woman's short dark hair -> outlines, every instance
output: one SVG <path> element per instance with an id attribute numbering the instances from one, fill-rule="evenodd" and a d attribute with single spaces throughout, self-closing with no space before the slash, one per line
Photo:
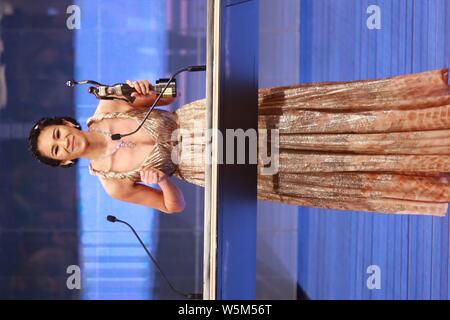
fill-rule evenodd
<path id="1" fill-rule="evenodd" d="M 28 139 L 28 145 L 29 149 L 35 158 L 42 163 L 54 167 L 59 167 L 68 168 L 74 166 L 78 162 L 78 158 L 71 161 L 73 162 L 66 165 L 61 165 L 61 160 L 52 159 L 45 156 L 40 153 L 37 147 L 38 139 L 41 132 L 45 127 L 53 125 L 65 125 L 64 120 L 71 123 L 75 125 L 75 128 L 81 130 L 81 125 L 74 118 L 67 116 L 62 117 L 44 117 L 37 121 L 30 131 Z"/>

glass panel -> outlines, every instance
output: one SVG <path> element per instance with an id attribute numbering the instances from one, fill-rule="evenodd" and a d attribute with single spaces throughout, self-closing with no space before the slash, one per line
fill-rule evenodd
<path id="1" fill-rule="evenodd" d="M 71 299 L 171 299 L 180 297 L 171 291 L 130 230 L 123 225 L 110 223 L 105 220 L 107 215 L 115 215 L 134 226 L 173 284 L 182 291 L 202 292 L 203 228 L 202 224 L 203 202 L 203 189 L 180 181 L 175 182 L 183 192 L 187 205 L 182 214 L 172 217 L 153 209 L 113 199 L 106 193 L 98 179 L 88 173 L 88 159 L 81 159 L 75 167 L 67 169 L 51 168 L 32 159 L 25 141 L 33 124 L 42 116 L 73 116 L 86 130 L 86 120 L 95 113 L 99 101 L 87 93 L 87 87 L 68 88 L 64 85 L 67 80 L 91 79 L 105 84 L 145 79 L 154 84 L 157 79 L 165 78 L 178 69 L 190 65 L 205 64 L 206 6 L 204 1 L 170 0 L 138 0 L 129 2 L 98 0 L 80 1 L 40 0 L 36 1 L 1 1 L 0 6 L 1 31 L 0 100 L 0 145 L 2 152 L 0 171 L 2 179 L 1 251 L 6 253 L 0 256 L 0 297 L 11 298 L 29 297 Z M 203 73 L 181 75 L 177 78 L 180 95 L 172 105 L 158 108 L 174 112 L 179 106 L 204 97 L 205 81 Z M 81 267 L 81 290 L 69 290 L 66 286 L 66 268 L 72 264 Z"/>

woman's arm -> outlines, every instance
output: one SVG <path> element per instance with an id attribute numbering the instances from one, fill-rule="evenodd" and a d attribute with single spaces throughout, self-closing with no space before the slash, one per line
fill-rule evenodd
<path id="1" fill-rule="evenodd" d="M 163 194 L 164 205 L 170 210 L 175 212 L 179 212 L 183 211 L 185 207 L 185 203 L 183 195 L 180 189 L 170 180 L 168 176 L 158 169 L 149 167 L 142 170 L 140 172 L 142 182 L 149 184 L 159 184 L 161 191 Z"/>
<path id="2" fill-rule="evenodd" d="M 141 80 L 133 81 L 127 80 L 127 84 L 135 89 L 138 92 L 131 94 L 136 98 L 133 104 L 132 103 L 133 107 L 150 107 L 154 102 L 157 98 L 158 94 L 154 90 L 154 86 L 150 84 L 149 80 Z M 167 105 L 175 101 L 175 97 L 161 97 L 161 98 L 156 105 L 161 106 Z"/>
<path id="3" fill-rule="evenodd" d="M 160 171 L 154 168 L 150 168 L 142 171 L 140 175 L 144 177 L 143 182 L 151 184 L 158 183 L 161 189 L 161 191 L 142 184 L 136 183 L 126 179 L 118 180 L 100 179 L 105 190 L 110 196 L 116 199 L 127 202 L 142 205 L 146 207 L 156 209 L 165 213 L 175 213 L 182 212 L 185 207 L 185 202 L 181 190 Z"/>
<path id="4" fill-rule="evenodd" d="M 149 208 L 153 208 L 165 213 L 169 214 L 182 212 L 185 207 L 184 199 L 181 192 L 175 184 L 168 179 L 158 184 L 161 186 L 161 191 L 145 185 L 136 183 L 130 191 L 130 192 L 126 194 L 120 193 L 116 199 L 135 204 L 142 205 Z"/>

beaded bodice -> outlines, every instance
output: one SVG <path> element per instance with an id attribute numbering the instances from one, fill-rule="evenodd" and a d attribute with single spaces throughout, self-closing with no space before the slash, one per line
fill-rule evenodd
<path id="1" fill-rule="evenodd" d="M 178 128 L 177 114 L 169 111 L 164 110 L 154 109 L 151 113 L 141 129 L 146 131 L 156 144 L 139 167 L 127 172 L 103 171 L 94 169 L 91 162 L 89 168 L 91 175 L 99 176 L 108 179 L 130 179 L 134 181 L 140 181 L 140 176 L 139 169 L 145 167 L 151 167 L 159 169 L 168 175 L 172 175 L 177 169 L 177 165 L 172 162 L 171 154 L 173 146 L 178 143 L 178 137 L 172 140 L 172 132 Z M 147 109 L 134 109 L 126 112 L 99 113 L 91 117 L 87 120 L 88 129 L 92 123 L 101 121 L 105 119 L 123 118 L 136 120 L 137 126 L 145 116 Z"/>

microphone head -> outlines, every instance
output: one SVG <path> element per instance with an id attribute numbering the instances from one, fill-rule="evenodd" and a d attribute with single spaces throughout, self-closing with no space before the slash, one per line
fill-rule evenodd
<path id="1" fill-rule="evenodd" d="M 75 81 L 73 80 L 69 80 L 66 82 L 66 86 L 70 87 L 74 87 L 75 83 Z"/>
<path id="2" fill-rule="evenodd" d="M 114 140 L 119 140 L 123 137 L 122 136 L 121 134 L 113 134 L 112 136 L 111 134 L 111 139 Z"/>
<path id="3" fill-rule="evenodd" d="M 191 66 L 187 68 L 189 72 L 205 71 L 206 70 L 206 66 L 202 65 L 198 66 Z"/>
<path id="4" fill-rule="evenodd" d="M 107 219 L 108 221 L 113 223 L 117 221 L 117 218 L 115 216 L 109 215 L 108 214 Z"/>

